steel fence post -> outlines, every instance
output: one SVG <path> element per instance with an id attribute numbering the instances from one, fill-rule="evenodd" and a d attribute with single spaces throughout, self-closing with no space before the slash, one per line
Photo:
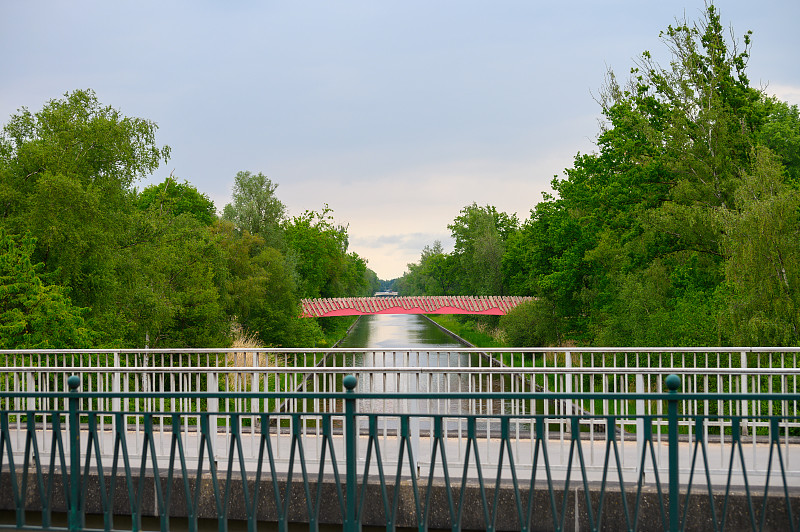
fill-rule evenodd
<path id="1" fill-rule="evenodd" d="M 79 413 L 79 402 L 78 389 L 81 384 L 81 377 L 72 374 L 67 381 L 70 395 L 68 400 L 69 406 L 69 427 L 70 449 L 70 486 L 68 506 L 68 525 L 71 532 L 81 531 L 82 525 L 79 513 L 81 489 L 80 483 L 81 479 L 80 440 Z"/>
<path id="2" fill-rule="evenodd" d="M 679 460 L 678 437 L 678 390 L 682 384 L 679 375 L 671 374 L 666 378 L 665 382 L 670 396 L 668 400 L 668 437 L 669 447 L 668 451 L 669 467 L 669 531 L 674 532 L 679 531 Z"/>
<path id="3" fill-rule="evenodd" d="M 642 457 L 645 451 L 646 439 L 644 435 L 644 431 L 645 427 L 644 418 L 646 414 L 646 407 L 644 399 L 636 399 L 636 426 L 637 456 Z M 642 395 L 646 394 L 645 381 L 645 376 L 640 373 L 635 375 L 635 393 Z"/>
<path id="4" fill-rule="evenodd" d="M 748 403 L 746 399 L 741 401 L 741 410 L 740 414 L 742 418 L 742 425 L 741 427 L 742 435 L 747 435 Z M 744 371 L 740 378 L 741 380 L 740 385 L 741 393 L 745 396 L 748 392 L 748 375 Z M 748 368 L 747 351 L 742 351 L 740 354 L 740 366 L 743 370 Z"/>
<path id="5" fill-rule="evenodd" d="M 343 380 L 343 384 L 346 390 L 345 395 L 345 436 L 346 480 L 346 512 L 343 528 L 345 532 L 357 532 L 359 528 L 356 521 L 357 495 L 357 464 L 356 441 L 357 434 L 356 421 L 356 401 L 353 397 L 354 391 L 357 384 L 357 378 L 353 375 L 346 375 Z"/>

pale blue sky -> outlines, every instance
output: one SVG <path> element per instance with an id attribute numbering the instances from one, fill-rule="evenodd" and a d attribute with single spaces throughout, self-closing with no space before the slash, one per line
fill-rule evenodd
<path id="1" fill-rule="evenodd" d="M 526 217 L 554 176 L 570 165 L 576 152 L 592 151 L 599 109 L 594 100 L 609 67 L 624 76 L 642 50 L 666 59 L 666 50 L 657 35 L 678 17 L 699 18 L 704 0 L 660 2 L 631 0 L 543 2 L 499 1 L 421 1 L 191 2 L 25 1 L 0 0 L 0 122 L 4 123 L 21 105 L 37 111 L 46 101 L 78 88 L 93 88 L 101 101 L 129 115 L 150 119 L 159 124 L 158 142 L 172 146 L 172 159 L 147 182 L 160 182 L 171 172 L 208 195 L 220 209 L 229 201 L 233 178 L 238 170 L 261 171 L 279 184 L 277 194 L 293 215 L 329 204 L 339 222 L 350 224 L 351 249 L 364 256 L 382 279 L 402 275 L 407 263 L 418 260 L 421 248 L 437 239 L 449 244 L 448 223 L 472 201 Z M 718 1 L 724 24 L 733 26 L 736 36 L 754 30 L 750 77 L 756 87 L 769 84 L 769 92 L 800 105 L 800 31 L 800 1 Z"/>

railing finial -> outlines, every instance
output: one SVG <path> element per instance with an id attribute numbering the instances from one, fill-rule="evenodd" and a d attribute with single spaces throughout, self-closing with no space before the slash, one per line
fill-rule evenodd
<path id="1" fill-rule="evenodd" d="M 671 392 L 675 392 L 679 389 L 681 385 L 681 381 L 679 376 L 675 374 L 671 374 L 666 377 L 665 382 L 667 389 Z"/>
<path id="2" fill-rule="evenodd" d="M 81 384 L 81 378 L 77 375 L 73 375 L 68 378 L 67 382 L 68 386 L 70 389 L 70 391 L 77 391 Z"/>
<path id="3" fill-rule="evenodd" d="M 343 384 L 345 388 L 349 391 L 354 390 L 357 385 L 357 377 L 354 375 L 346 375 L 343 379 Z"/>

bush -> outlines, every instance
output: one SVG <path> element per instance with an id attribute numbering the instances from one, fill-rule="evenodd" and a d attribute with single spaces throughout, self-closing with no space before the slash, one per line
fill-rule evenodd
<path id="1" fill-rule="evenodd" d="M 503 332 L 509 345 L 513 347 L 542 347 L 555 345 L 559 344 L 559 337 L 558 324 L 553 305 L 549 301 L 538 299 L 530 302 L 522 303 L 511 310 L 508 314 L 501 317 L 499 327 Z"/>

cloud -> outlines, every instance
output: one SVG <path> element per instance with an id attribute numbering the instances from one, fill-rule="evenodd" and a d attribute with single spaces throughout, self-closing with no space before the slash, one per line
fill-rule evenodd
<path id="1" fill-rule="evenodd" d="M 765 90 L 767 94 L 776 96 L 779 99 L 793 105 L 800 105 L 800 85 L 773 84 L 769 84 Z"/>

